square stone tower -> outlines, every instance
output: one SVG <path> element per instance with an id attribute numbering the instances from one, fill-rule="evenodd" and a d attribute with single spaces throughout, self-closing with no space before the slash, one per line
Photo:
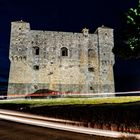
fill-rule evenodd
<path id="1" fill-rule="evenodd" d="M 36 92 L 36 91 L 45 89 L 55 91 L 62 92 L 85 93 L 106 93 L 104 92 L 114 93 L 114 79 L 113 72 L 114 56 L 112 52 L 112 49 L 114 45 L 113 29 L 108 28 L 103 26 L 98 28 L 94 34 L 89 34 L 89 32 L 86 28 L 82 30 L 82 33 L 62 32 L 47 31 L 31 30 L 29 23 L 21 21 L 11 22 L 10 51 L 9 56 L 11 64 L 10 65 L 9 81 L 8 90 L 8 95 L 13 94 L 24 94 L 24 95 Z"/>

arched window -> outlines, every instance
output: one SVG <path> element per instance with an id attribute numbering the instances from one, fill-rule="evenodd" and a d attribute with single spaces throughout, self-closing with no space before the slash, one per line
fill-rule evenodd
<path id="1" fill-rule="evenodd" d="M 95 57 L 95 53 L 93 49 L 88 49 L 88 57 L 90 58 L 94 58 Z"/>
<path id="2" fill-rule="evenodd" d="M 34 51 L 35 55 L 39 55 L 39 47 L 34 47 Z"/>
<path id="3" fill-rule="evenodd" d="M 61 56 L 68 56 L 68 49 L 66 47 L 62 47 L 64 48 L 61 48 Z"/>
<path id="4" fill-rule="evenodd" d="M 24 55 L 23 60 L 26 61 L 26 56 L 25 57 Z"/>

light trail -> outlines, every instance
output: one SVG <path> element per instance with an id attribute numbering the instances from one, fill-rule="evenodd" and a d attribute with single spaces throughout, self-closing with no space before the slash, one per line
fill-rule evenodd
<path id="1" fill-rule="evenodd" d="M 14 94 L 4 95 L 0 95 L 1 100 L 2 99 L 6 98 L 11 99 L 18 98 L 22 98 L 22 99 L 26 97 L 30 99 L 31 98 L 38 97 L 42 97 L 46 98 L 48 97 L 52 98 L 51 97 L 53 98 L 55 95 L 55 98 L 60 98 L 72 96 L 75 97 L 73 96 L 78 97 L 78 96 L 81 97 L 89 97 L 87 96 L 92 97 L 100 98 L 113 97 L 111 98 L 115 97 L 124 96 L 122 95 L 127 96 L 140 96 L 140 91 L 130 91 L 126 92 L 122 92 L 106 93 L 83 93 L 71 92 L 73 93 L 59 92 L 46 93 L 42 93 L 34 94 L 35 93 L 29 94 L 31 93 L 24 95 L 26 94 Z"/>
<path id="2" fill-rule="evenodd" d="M 103 137 L 120 138 L 133 138 L 140 139 L 140 135 L 138 134 L 125 133 L 113 131 L 106 130 L 94 129 L 81 127 L 69 125 L 67 125 L 59 123 L 59 121 L 53 122 L 47 121 L 43 119 L 39 118 L 37 118 L 37 116 L 26 114 L 20 113 L 20 114 L 15 112 L 0 110 L 0 118 L 2 119 L 11 121 L 25 124 L 37 126 L 42 127 L 54 129 L 59 130 L 67 131 L 77 133 L 91 135 L 99 136 Z"/>
<path id="3" fill-rule="evenodd" d="M 82 122 L 74 121 L 66 120 L 53 118 L 40 116 L 38 115 L 34 115 L 26 113 L 27 114 L 20 112 L 19 112 L 8 110 L 0 109 L 0 114 L 8 115 L 22 117 L 34 119 L 42 120 L 47 121 L 61 123 L 65 123 L 63 124 L 67 123 L 72 124 L 78 124 Z"/>

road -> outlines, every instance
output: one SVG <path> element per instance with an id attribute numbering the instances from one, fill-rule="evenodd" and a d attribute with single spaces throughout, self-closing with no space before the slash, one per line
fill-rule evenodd
<path id="1" fill-rule="evenodd" d="M 67 124 L 67 125 L 62 123 L 62 120 L 54 119 L 50 119 L 33 115 L 10 111 L 0 109 L 0 140 L 116 140 L 114 139 L 123 140 L 124 136 L 126 140 L 127 139 L 135 140 L 140 138 L 139 135 L 135 135 L 127 133 L 114 132 L 110 131 L 94 129 L 79 127 Z"/>
<path id="2" fill-rule="evenodd" d="M 8 121 L 0 120 L 0 140 L 113 140 L 112 138 L 107 138 L 105 139 L 103 136 L 102 138 L 97 136 L 88 135 L 84 134 L 80 134 L 76 133 L 76 134 L 72 132 L 63 131 L 54 129 L 50 129 L 41 127 L 38 127 L 30 125 L 22 124 Z"/>

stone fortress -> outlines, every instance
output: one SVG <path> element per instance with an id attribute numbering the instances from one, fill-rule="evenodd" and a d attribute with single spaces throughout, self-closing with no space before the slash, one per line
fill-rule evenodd
<path id="1" fill-rule="evenodd" d="M 10 68 L 8 90 L 8 94 L 27 94 L 36 92 L 38 90 L 47 89 L 60 92 L 83 93 L 114 93 L 114 77 L 113 72 L 114 58 L 114 54 L 112 53 L 112 49 L 114 45 L 113 29 L 109 28 L 103 26 L 98 28 L 94 34 L 89 33 L 88 29 L 83 29 L 81 33 L 49 31 L 31 30 L 29 23 L 22 21 L 11 22 L 11 28 L 10 49 L 9 58 L 11 63 Z"/>

